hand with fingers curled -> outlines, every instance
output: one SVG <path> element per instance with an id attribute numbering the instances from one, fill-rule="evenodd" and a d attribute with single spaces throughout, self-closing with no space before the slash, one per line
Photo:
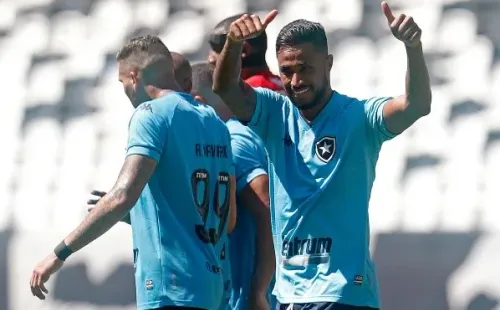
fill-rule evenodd
<path id="1" fill-rule="evenodd" d="M 51 253 L 35 267 L 31 275 L 30 282 L 30 288 L 33 295 L 41 300 L 45 300 L 46 296 L 49 292 L 47 288 L 45 287 L 45 283 L 49 280 L 50 276 L 60 269 L 63 265 L 64 261 L 58 258 L 55 253 Z"/>
<path id="2" fill-rule="evenodd" d="M 240 42 L 250 39 L 254 38 L 260 35 L 275 18 L 278 14 L 278 10 L 273 10 L 264 18 L 263 22 L 256 14 L 248 15 L 250 14 L 245 14 L 231 24 L 227 37 L 233 41 Z"/>
<path id="3" fill-rule="evenodd" d="M 395 16 L 387 2 L 382 2 L 381 4 L 382 10 L 386 18 L 392 33 L 396 38 L 404 43 L 407 47 L 412 48 L 419 47 L 421 44 L 421 39 L 422 31 L 412 17 L 404 14 L 400 14 Z"/>
<path id="4" fill-rule="evenodd" d="M 95 205 L 100 201 L 100 199 L 106 195 L 106 192 L 95 190 L 93 190 L 90 194 L 98 198 L 95 198 L 87 200 L 87 205 L 89 206 L 87 210 L 89 213 L 93 211 L 95 209 Z"/>

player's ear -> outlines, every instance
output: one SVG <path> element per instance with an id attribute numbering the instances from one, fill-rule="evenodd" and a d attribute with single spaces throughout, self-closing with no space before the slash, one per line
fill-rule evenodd
<path id="1" fill-rule="evenodd" d="M 333 65 L 333 56 L 332 54 L 328 54 L 327 58 L 327 62 L 328 70 L 329 71 L 332 69 Z"/>
<path id="2" fill-rule="evenodd" d="M 137 71 L 133 71 L 135 70 L 129 72 L 129 75 L 134 87 L 135 88 L 138 83 L 138 75 Z"/>

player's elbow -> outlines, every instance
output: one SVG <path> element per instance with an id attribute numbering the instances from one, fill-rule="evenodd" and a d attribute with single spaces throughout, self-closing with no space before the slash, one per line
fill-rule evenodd
<path id="1" fill-rule="evenodd" d="M 124 214 L 129 212 L 138 199 L 138 196 L 125 189 L 117 189 L 115 190 L 110 192 L 108 195 L 111 200 L 111 205 L 112 205 L 118 210 L 122 211 Z"/>
<path id="2" fill-rule="evenodd" d="M 432 92 L 429 91 L 428 93 L 420 95 L 421 96 L 416 96 L 416 98 L 408 97 L 407 100 L 406 104 L 407 106 L 415 116 L 417 119 L 428 115 L 431 113 L 432 99 Z"/>
<path id="3" fill-rule="evenodd" d="M 429 93 L 429 97 L 422 100 L 421 104 L 418 105 L 419 109 L 418 107 L 417 111 L 419 117 L 423 117 L 428 115 L 431 113 L 432 97 Z"/>

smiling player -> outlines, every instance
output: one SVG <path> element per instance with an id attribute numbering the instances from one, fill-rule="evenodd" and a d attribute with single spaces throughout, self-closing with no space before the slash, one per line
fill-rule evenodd
<path id="1" fill-rule="evenodd" d="M 407 57 L 406 93 L 396 97 L 375 97 L 362 100 L 344 95 L 332 90 L 329 77 L 334 57 L 329 54 L 326 33 L 320 24 L 304 20 L 296 20 L 285 26 L 277 36 L 276 49 L 280 74 L 287 96 L 261 88 L 254 89 L 243 82 L 239 75 L 242 49 L 245 41 L 259 36 L 278 13 L 275 9 L 262 22 L 258 16 L 245 14 L 232 23 L 215 70 L 214 89 L 239 119 L 248 124 L 263 140 L 269 155 L 270 196 L 275 250 L 278 262 L 275 291 L 281 309 L 356 310 L 380 308 L 377 280 L 369 250 L 369 227 L 368 208 L 377 160 L 383 143 L 404 131 L 420 118 L 430 112 L 431 96 L 429 77 L 422 50 L 421 31 L 412 18 L 403 14 L 395 16 L 385 1 L 382 9 L 393 35 L 401 41 Z"/>

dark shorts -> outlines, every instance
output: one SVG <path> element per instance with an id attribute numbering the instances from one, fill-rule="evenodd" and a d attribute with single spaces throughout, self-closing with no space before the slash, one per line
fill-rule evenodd
<path id="1" fill-rule="evenodd" d="M 318 303 L 308 303 L 294 304 L 291 308 L 289 304 L 283 304 L 277 303 L 276 310 L 380 310 L 378 309 L 369 307 L 355 306 L 347 305 L 338 303 L 324 302 L 320 302 Z"/>

